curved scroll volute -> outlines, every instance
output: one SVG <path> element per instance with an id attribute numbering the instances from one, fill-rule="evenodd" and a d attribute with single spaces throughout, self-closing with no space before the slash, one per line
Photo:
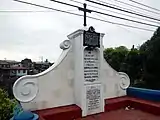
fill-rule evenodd
<path id="1" fill-rule="evenodd" d="M 60 48 L 64 50 L 69 48 L 71 44 L 72 43 L 68 40 L 63 41 L 60 45 Z"/>
<path id="2" fill-rule="evenodd" d="M 59 65 L 60 67 L 60 65 L 62 62 L 66 57 L 69 51 L 69 49 L 71 46 L 71 42 L 68 40 L 66 40 L 64 41 L 60 44 L 60 48 L 64 50 L 63 51 L 58 60 L 50 67 L 46 70 L 38 74 L 34 75 L 27 75 L 22 77 L 17 80 L 16 81 L 13 86 L 13 93 L 16 99 L 21 102 L 24 103 L 28 103 L 34 100 L 37 96 L 40 90 L 40 86 L 44 83 L 40 82 L 42 77 L 46 75 L 47 76 L 49 75 L 47 74 L 52 74 L 54 76 L 56 75 L 54 75 L 55 73 L 54 72 Z M 52 81 L 49 79 L 55 79 L 57 78 L 52 78 L 48 77 L 49 81 Z M 51 71 L 52 73 L 50 73 Z"/>
<path id="3" fill-rule="evenodd" d="M 118 72 L 111 67 L 106 61 L 107 60 L 103 59 L 103 63 L 102 70 L 103 68 L 102 72 L 103 70 L 102 76 L 104 87 L 104 95 L 105 99 L 117 97 L 124 96 L 126 95 L 126 89 L 129 87 L 130 83 L 130 79 L 128 75 L 126 73 L 122 72 Z"/>
<path id="4" fill-rule="evenodd" d="M 121 89 L 125 90 L 129 87 L 130 83 L 130 81 L 129 77 L 126 73 L 122 72 L 119 72 L 120 77 L 120 81 L 119 84 Z"/>
<path id="5" fill-rule="evenodd" d="M 30 79 L 30 76 L 24 76 L 26 77 L 22 77 L 17 80 L 14 84 L 13 89 L 13 93 L 16 99 L 21 102 L 28 102 L 33 100 L 36 96 L 38 92 L 38 88 L 37 79 Z"/>

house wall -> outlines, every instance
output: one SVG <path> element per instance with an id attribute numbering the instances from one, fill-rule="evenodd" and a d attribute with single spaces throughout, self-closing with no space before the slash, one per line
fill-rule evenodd
<path id="1" fill-rule="evenodd" d="M 27 75 L 27 71 L 26 69 L 24 73 L 23 71 L 25 70 L 16 70 L 16 76 L 22 76 Z"/>

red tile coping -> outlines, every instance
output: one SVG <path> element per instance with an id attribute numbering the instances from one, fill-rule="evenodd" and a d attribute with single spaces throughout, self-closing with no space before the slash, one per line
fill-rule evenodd
<path id="1" fill-rule="evenodd" d="M 127 96 L 122 96 L 124 97 L 120 97 L 108 99 L 105 100 L 105 112 L 116 110 L 130 106 L 137 109 L 160 116 L 160 102 L 154 102 L 140 99 L 136 98 L 129 97 Z M 65 106 L 59 107 L 46 109 L 34 111 L 40 116 L 40 120 L 72 120 L 83 117 L 82 116 L 82 112 L 81 108 L 74 104 L 72 105 Z M 93 119 L 88 119 L 91 120 Z"/>
<path id="2" fill-rule="evenodd" d="M 160 120 L 160 116 L 152 115 L 154 114 L 147 113 L 140 110 L 135 110 L 137 109 L 129 110 L 119 109 L 117 110 L 112 111 L 108 112 L 105 112 L 100 114 L 96 114 L 94 115 L 81 118 L 75 119 L 78 120 Z"/>
<path id="3" fill-rule="evenodd" d="M 118 109 L 123 108 L 127 107 L 125 106 L 130 106 L 137 109 L 142 110 L 142 111 L 151 113 L 156 115 L 160 115 L 160 102 L 154 102 L 146 100 L 141 100 L 143 99 L 136 98 L 125 96 L 121 97 L 108 99 L 105 100 L 105 111 L 109 111 Z"/>
<path id="4" fill-rule="evenodd" d="M 46 109 L 34 111 L 36 113 L 40 116 L 40 120 L 72 120 L 77 118 L 81 118 L 82 117 L 82 113 L 81 108 L 76 105 L 72 104 L 74 105 L 71 105 L 59 107 Z"/>

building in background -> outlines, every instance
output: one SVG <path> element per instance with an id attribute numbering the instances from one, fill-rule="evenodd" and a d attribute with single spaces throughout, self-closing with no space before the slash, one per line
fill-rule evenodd
<path id="1" fill-rule="evenodd" d="M 42 72 L 50 67 L 52 64 L 48 62 L 34 62 L 34 64 L 33 62 L 34 70 L 38 71 L 36 72 L 38 73 Z"/>
<path id="2" fill-rule="evenodd" d="M 29 69 L 25 67 L 17 66 L 19 67 L 11 67 L 10 70 L 10 76 L 15 76 L 20 77 L 26 75 L 27 75 Z"/>
<path id="3" fill-rule="evenodd" d="M 27 67 L 23 67 L 21 63 L 21 62 L 14 61 L 8 60 L 0 60 L 0 75 L 6 78 L 15 77 L 15 76 L 20 77 L 24 75 L 27 75 L 28 71 L 28 68 Z"/>

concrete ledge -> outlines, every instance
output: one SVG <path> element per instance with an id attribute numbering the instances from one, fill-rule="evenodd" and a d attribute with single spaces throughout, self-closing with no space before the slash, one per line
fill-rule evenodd
<path id="1" fill-rule="evenodd" d="M 122 96 L 124 97 L 119 97 L 108 99 L 105 100 L 105 112 L 119 109 L 121 108 L 125 108 L 127 105 L 128 107 L 129 101 L 127 96 Z"/>
<path id="2" fill-rule="evenodd" d="M 134 108 L 137 109 L 142 110 L 142 111 L 150 113 L 156 115 L 160 115 L 160 102 L 159 104 L 155 104 L 151 102 L 142 100 L 138 99 L 140 100 L 136 99 L 136 100 L 133 98 L 129 100 L 129 105 Z"/>
<path id="3" fill-rule="evenodd" d="M 160 102 L 160 90 L 156 90 L 146 89 L 131 87 L 130 86 L 127 90 L 127 96 L 134 97 L 142 99 L 147 100 L 158 102 Z"/>
<path id="4" fill-rule="evenodd" d="M 69 106 L 65 106 L 53 108 L 46 109 L 35 111 L 34 112 L 38 114 L 40 116 L 40 120 L 73 120 L 79 118 L 83 117 L 82 116 L 82 112 L 80 108 L 76 105 L 67 105 Z"/>
<path id="5" fill-rule="evenodd" d="M 157 115 L 160 115 L 160 102 L 156 102 L 145 100 L 144 100 L 137 98 L 125 96 L 121 97 L 119 97 L 111 99 L 109 99 L 105 100 L 105 111 L 109 111 L 118 109 L 128 107 L 126 106 L 130 106 L 136 109 L 142 110 L 142 111 L 150 113 Z"/>
<path id="6" fill-rule="evenodd" d="M 130 106 L 136 109 L 141 110 L 145 112 L 151 113 L 155 115 L 159 115 L 160 117 L 160 102 L 155 102 L 141 99 L 127 96 L 121 96 L 123 97 L 119 97 L 108 99 L 105 100 L 105 112 L 116 110 Z M 80 118 L 82 118 L 82 112 L 81 108 L 80 108 L 76 105 L 67 105 L 69 106 L 65 106 L 54 108 L 46 109 L 35 111 L 34 112 L 38 114 L 40 118 L 40 120 L 72 120 Z"/>

